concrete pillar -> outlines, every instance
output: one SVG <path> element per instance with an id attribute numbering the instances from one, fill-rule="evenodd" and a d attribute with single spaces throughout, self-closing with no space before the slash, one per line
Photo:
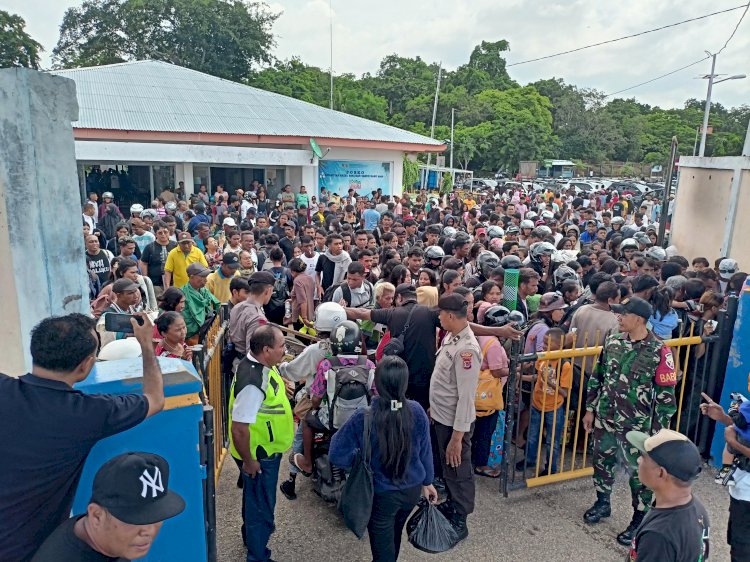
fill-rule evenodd
<path id="1" fill-rule="evenodd" d="M 315 195 L 317 199 L 319 196 L 317 183 L 318 177 L 318 170 L 317 166 L 303 166 L 301 169 L 301 181 L 299 185 L 304 185 L 306 186 L 307 192 L 310 196 Z M 299 193 L 299 186 L 295 184 L 294 191 Z"/>
<path id="2" fill-rule="evenodd" d="M 180 181 L 183 181 L 185 186 L 185 194 L 187 198 L 194 193 L 194 184 L 193 162 L 186 162 L 184 163 L 177 163 L 175 166 L 175 184 L 174 189 L 176 189 Z"/>
<path id="3" fill-rule="evenodd" d="M 87 276 L 85 266 L 79 186 L 71 121 L 79 119 L 75 83 L 69 79 L 27 69 L 0 69 L 0 265 L 0 302 L 3 308 L 3 320 L 0 324 L 0 371 L 17 377 L 31 368 L 29 345 L 31 328 L 45 317 L 76 312 L 87 313 L 89 309 Z"/>

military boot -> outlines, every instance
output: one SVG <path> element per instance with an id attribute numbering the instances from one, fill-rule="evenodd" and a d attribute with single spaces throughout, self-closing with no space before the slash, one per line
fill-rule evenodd
<path id="1" fill-rule="evenodd" d="M 593 506 L 586 511 L 583 517 L 585 522 L 591 524 L 596 524 L 603 518 L 608 518 L 611 514 L 610 495 L 602 492 L 597 492 L 597 499 Z"/>
<path id="2" fill-rule="evenodd" d="M 646 512 L 640 511 L 634 511 L 633 517 L 628 527 L 617 536 L 617 542 L 624 546 L 631 546 L 632 540 L 645 516 Z"/>

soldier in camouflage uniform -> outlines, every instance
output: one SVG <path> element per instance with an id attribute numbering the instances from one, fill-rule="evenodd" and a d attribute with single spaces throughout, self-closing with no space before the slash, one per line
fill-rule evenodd
<path id="1" fill-rule="evenodd" d="M 621 332 L 610 336 L 606 339 L 596 371 L 589 381 L 584 426 L 588 432 L 593 432 L 594 451 L 593 455 L 594 481 L 598 500 L 584 515 L 584 521 L 592 524 L 611 514 L 610 498 L 619 456 L 623 458 L 630 473 L 630 484 L 634 513 L 630 526 L 616 538 L 620 544 L 629 545 L 640 523 L 651 505 L 652 492 L 642 485 L 637 474 L 638 451 L 627 442 L 626 433 L 632 430 L 651 433 L 667 427 L 677 408 L 674 390 L 676 375 L 671 350 L 647 328 L 647 322 L 652 314 L 652 307 L 647 301 L 634 297 L 620 305 L 613 305 L 612 309 L 618 316 Z"/>

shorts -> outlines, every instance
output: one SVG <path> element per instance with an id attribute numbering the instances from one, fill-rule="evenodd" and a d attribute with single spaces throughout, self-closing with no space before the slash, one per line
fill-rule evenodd
<path id="1" fill-rule="evenodd" d="M 729 516 L 729 520 L 727 528 L 727 542 L 730 546 L 730 554 L 732 562 L 750 561 L 750 501 L 745 501 L 736 499 L 730 496 Z"/>

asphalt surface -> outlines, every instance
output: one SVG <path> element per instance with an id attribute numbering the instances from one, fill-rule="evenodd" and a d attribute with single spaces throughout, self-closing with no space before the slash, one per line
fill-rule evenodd
<path id="1" fill-rule="evenodd" d="M 625 473 L 619 473 L 615 487 L 612 516 L 595 526 L 585 525 L 581 516 L 596 498 L 590 477 L 536 488 L 512 491 L 507 499 L 499 494 L 499 480 L 477 477 L 476 510 L 469 518 L 469 537 L 448 553 L 436 555 L 427 554 L 412 548 L 404 535 L 399 560 L 405 562 L 445 560 L 450 561 L 514 561 L 532 559 L 538 562 L 624 562 L 628 550 L 616 543 L 615 536 L 628 525 L 631 515 L 630 496 Z M 335 507 L 327 504 L 313 493 L 309 479 L 297 476 L 297 500 L 290 501 L 278 492 L 276 513 L 276 530 L 269 543 L 274 560 L 281 562 L 343 561 L 371 561 L 368 537 L 359 540 L 345 527 Z M 217 492 L 218 557 L 220 562 L 242 562 L 246 555 L 240 535 L 241 515 L 241 491 L 235 486 L 239 470 L 229 457 L 224 464 Z M 710 561 L 729 561 L 729 550 L 725 541 L 729 499 L 725 489 L 713 482 L 713 469 L 706 468 L 694 487 L 694 493 L 705 505 L 711 520 Z M 287 472 L 284 460 L 280 478 L 286 478 Z"/>

